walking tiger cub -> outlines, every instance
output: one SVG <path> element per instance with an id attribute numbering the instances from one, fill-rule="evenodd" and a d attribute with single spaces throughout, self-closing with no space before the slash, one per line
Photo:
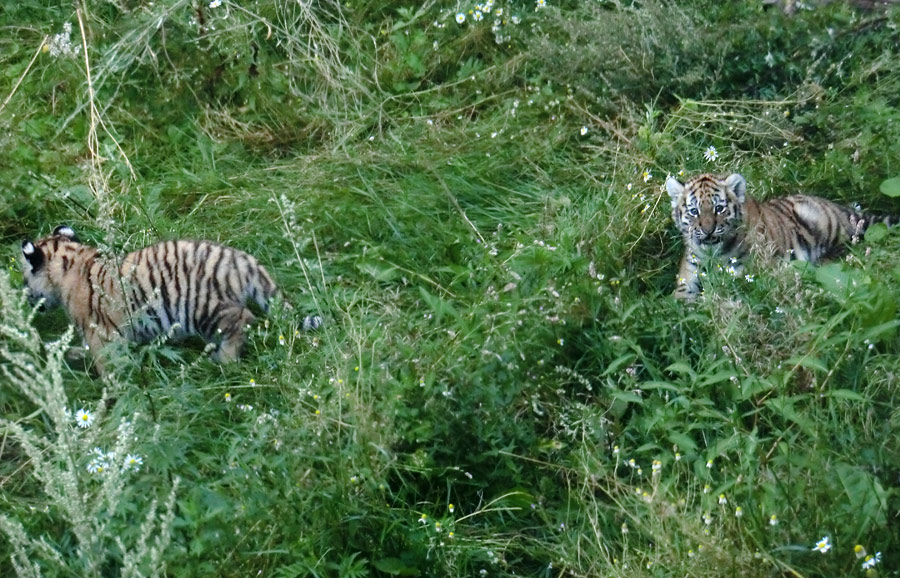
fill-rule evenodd
<path id="1" fill-rule="evenodd" d="M 673 220 L 684 237 L 685 252 L 676 281 L 675 298 L 694 299 L 701 293 L 698 268 L 700 258 L 717 249 L 721 258 L 730 259 L 736 275 L 741 273 L 743 261 L 753 245 L 770 245 L 778 254 L 813 263 L 839 254 L 848 241 L 860 237 L 872 223 L 883 223 L 890 226 L 900 222 L 898 217 L 875 216 L 860 212 L 819 197 L 799 194 L 760 202 L 746 195 L 746 181 L 739 173 L 724 177 L 710 174 L 702 174 L 682 183 L 672 177 L 667 178 L 666 187 L 671 199 Z"/>
<path id="2" fill-rule="evenodd" d="M 162 242 L 128 254 L 119 259 L 101 255 L 98 249 L 81 243 L 71 228 L 63 226 L 56 228 L 50 236 L 35 242 L 22 242 L 24 278 L 30 302 L 35 303 L 43 298 L 45 307 L 64 306 L 73 322 L 80 331 L 101 373 L 104 365 L 96 356 L 103 345 L 116 338 L 144 342 L 171 332 L 174 338 L 195 334 L 218 346 L 212 356 L 216 361 L 227 362 L 238 358 L 243 347 L 245 327 L 254 321 L 254 316 L 245 306 L 250 298 L 267 312 L 269 300 L 278 292 L 272 278 L 253 256 L 233 248 L 207 241 L 182 240 Z"/>

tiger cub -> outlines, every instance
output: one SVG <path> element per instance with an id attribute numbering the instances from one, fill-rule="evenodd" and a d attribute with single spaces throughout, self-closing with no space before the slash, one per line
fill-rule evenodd
<path id="1" fill-rule="evenodd" d="M 116 258 L 104 257 L 97 248 L 80 243 L 71 227 L 59 226 L 50 236 L 35 242 L 23 241 L 22 246 L 24 278 L 29 299 L 33 304 L 42 299 L 46 307 L 63 305 L 84 339 L 87 349 L 92 352 L 97 369 L 102 373 L 104 363 L 95 356 L 104 345 L 115 338 L 146 342 L 166 333 L 176 338 L 195 334 L 218 346 L 212 356 L 216 361 L 225 362 L 237 359 L 243 349 L 245 328 L 255 317 L 245 306 L 250 298 L 267 312 L 269 299 L 277 293 L 274 281 L 253 256 L 233 248 L 207 241 L 182 240 L 162 242 Z"/>
<path id="2" fill-rule="evenodd" d="M 896 224 L 900 218 L 868 215 L 815 196 L 793 195 L 761 202 L 746 195 L 746 181 L 739 173 L 724 177 L 710 174 L 702 174 L 682 183 L 672 177 L 667 178 L 666 187 L 671 199 L 673 220 L 684 237 L 685 252 L 676 281 L 675 298 L 694 299 L 701 291 L 698 269 L 700 258 L 714 251 L 721 257 L 730 259 L 735 275 L 741 274 L 743 261 L 753 245 L 769 246 L 778 254 L 813 263 L 840 253 L 847 241 L 857 238 L 873 223 Z"/>

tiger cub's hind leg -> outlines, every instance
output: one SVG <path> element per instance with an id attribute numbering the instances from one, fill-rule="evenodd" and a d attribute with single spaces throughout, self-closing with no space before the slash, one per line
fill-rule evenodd
<path id="1" fill-rule="evenodd" d="M 255 316 L 246 308 L 238 306 L 230 306 L 220 310 L 216 323 L 216 340 L 220 339 L 218 347 L 211 357 L 219 363 L 225 363 L 237 360 L 241 355 L 244 345 L 245 338 L 244 333 L 245 329 L 254 322 Z"/>

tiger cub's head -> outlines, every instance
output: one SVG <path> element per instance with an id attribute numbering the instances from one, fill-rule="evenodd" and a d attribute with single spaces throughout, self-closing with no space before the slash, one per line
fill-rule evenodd
<path id="1" fill-rule="evenodd" d="M 682 183 L 673 177 L 669 177 L 666 182 L 666 187 L 671 199 L 673 220 L 688 242 L 698 246 L 720 244 L 734 236 L 743 220 L 743 206 L 746 199 L 746 181 L 741 175 L 736 173 L 726 177 L 709 174 L 702 174 Z"/>
<path id="2" fill-rule="evenodd" d="M 22 244 L 22 261 L 23 275 L 29 301 L 33 305 L 43 299 L 43 308 L 50 308 L 58 306 L 61 302 L 59 281 L 61 276 L 54 268 L 60 268 L 61 273 L 66 271 L 71 264 L 73 245 L 77 244 L 78 240 L 73 229 L 67 226 L 58 226 L 51 235 L 34 243 L 26 240 Z"/>

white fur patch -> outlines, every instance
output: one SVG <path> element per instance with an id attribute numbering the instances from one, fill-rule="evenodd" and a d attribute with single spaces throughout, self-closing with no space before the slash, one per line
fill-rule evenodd
<path id="1" fill-rule="evenodd" d="M 57 228 L 54 232 L 54 234 L 59 235 L 70 238 L 75 238 L 75 233 L 73 229 L 67 226 L 62 226 Z"/>
<path id="2" fill-rule="evenodd" d="M 671 201 L 672 207 L 676 207 L 681 196 L 684 192 L 685 188 L 683 184 L 673 177 L 669 177 L 666 181 L 665 185 Z"/>

